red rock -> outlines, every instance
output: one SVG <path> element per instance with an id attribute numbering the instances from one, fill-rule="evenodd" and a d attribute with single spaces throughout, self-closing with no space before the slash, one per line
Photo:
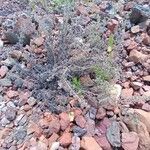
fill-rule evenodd
<path id="1" fill-rule="evenodd" d="M 142 106 L 142 110 L 144 110 L 150 112 L 150 105 L 147 103 L 146 103 Z"/>
<path id="2" fill-rule="evenodd" d="M 50 122 L 52 120 L 52 116 L 50 112 L 46 112 L 45 111 L 44 116 L 46 119 L 46 120 Z"/>
<path id="3" fill-rule="evenodd" d="M 81 5 L 77 7 L 78 12 L 77 13 L 87 16 L 89 15 L 87 11 L 85 6 Z"/>
<path id="4" fill-rule="evenodd" d="M 70 124 L 70 120 L 69 115 L 65 112 L 64 112 L 59 115 L 60 119 L 61 130 L 65 130 L 69 125 Z"/>
<path id="5" fill-rule="evenodd" d="M 81 148 L 85 149 L 86 150 L 102 150 L 102 148 L 100 146 L 93 137 L 83 137 L 81 141 Z"/>
<path id="6" fill-rule="evenodd" d="M 96 127 L 97 127 L 97 128 L 101 134 L 105 134 L 107 130 L 107 129 L 111 124 L 110 120 L 109 119 L 105 117 L 105 118 L 98 123 Z"/>
<path id="7" fill-rule="evenodd" d="M 140 30 L 140 26 L 138 25 L 131 27 L 131 32 L 134 33 L 138 33 Z"/>
<path id="8" fill-rule="evenodd" d="M 128 81 L 123 83 L 122 82 L 122 86 L 126 89 L 127 88 L 129 88 L 130 82 Z"/>
<path id="9" fill-rule="evenodd" d="M 102 107 L 101 106 L 98 110 L 96 115 L 96 119 L 103 119 L 106 115 L 106 110 Z"/>
<path id="10" fill-rule="evenodd" d="M 48 140 L 49 146 L 50 149 L 51 147 L 54 141 L 55 143 L 59 137 L 58 134 L 55 133 L 54 132 Z"/>
<path id="11" fill-rule="evenodd" d="M 127 88 L 129 89 L 122 89 L 121 97 L 124 98 L 129 98 L 133 96 L 133 89 L 131 88 Z"/>
<path id="12" fill-rule="evenodd" d="M 48 139 L 46 139 L 44 135 L 42 135 L 39 137 L 39 141 L 41 141 L 41 142 L 46 144 L 47 146 L 49 142 Z"/>
<path id="13" fill-rule="evenodd" d="M 144 34 L 143 39 L 143 43 L 148 46 L 150 45 L 150 36 L 148 34 Z"/>
<path id="14" fill-rule="evenodd" d="M 26 110 L 26 112 L 30 110 L 31 110 L 32 107 L 27 104 L 22 107 L 25 112 Z"/>
<path id="15" fill-rule="evenodd" d="M 82 85 L 86 87 L 90 87 L 94 85 L 94 83 L 91 79 L 89 75 L 85 75 L 85 76 L 80 77 L 80 81 Z"/>
<path id="16" fill-rule="evenodd" d="M 45 118 L 43 118 L 39 120 L 39 123 L 40 127 L 45 128 L 45 127 L 49 127 L 50 122 Z"/>
<path id="17" fill-rule="evenodd" d="M 34 133 L 39 137 L 40 136 L 42 132 L 40 127 L 35 123 L 34 122 L 30 122 L 27 129 L 27 133 L 28 135 Z"/>
<path id="18" fill-rule="evenodd" d="M 33 136 L 30 140 L 30 145 L 32 146 L 36 146 L 37 144 L 36 140 Z"/>
<path id="19" fill-rule="evenodd" d="M 138 44 L 134 41 L 130 41 L 130 43 L 127 47 L 127 50 L 130 51 L 137 48 Z"/>
<path id="20" fill-rule="evenodd" d="M 122 146 L 124 149 L 125 150 L 137 150 L 138 148 L 139 138 L 137 133 L 135 132 L 131 132 L 127 133 L 122 133 Z"/>
<path id="21" fill-rule="evenodd" d="M 7 75 L 8 70 L 7 66 L 1 66 L 0 69 L 0 76 L 1 78 L 5 77 L 6 73 Z"/>
<path id="22" fill-rule="evenodd" d="M 42 44 L 43 46 L 44 41 L 44 38 L 43 37 L 39 37 L 35 39 L 34 42 L 39 48 Z"/>
<path id="23" fill-rule="evenodd" d="M 107 26 L 109 30 L 113 32 L 116 27 L 118 26 L 119 22 L 117 20 L 113 19 L 111 19 L 111 20 L 108 24 Z"/>
<path id="24" fill-rule="evenodd" d="M 120 121 L 119 123 L 121 132 L 124 133 L 122 132 L 128 133 L 129 131 L 129 130 L 124 122 Z"/>
<path id="25" fill-rule="evenodd" d="M 150 75 L 146 76 L 144 76 L 143 79 L 145 81 L 150 82 Z"/>
<path id="26" fill-rule="evenodd" d="M 6 93 L 9 98 L 14 98 L 18 96 L 18 92 L 17 91 L 9 90 L 10 91 L 6 91 L 8 92 Z"/>
<path id="27" fill-rule="evenodd" d="M 74 111 L 74 115 L 75 117 L 81 115 L 82 113 L 83 112 L 79 109 L 74 109 L 73 113 Z"/>
<path id="28" fill-rule="evenodd" d="M 99 136 L 95 136 L 95 138 L 97 142 L 101 147 L 103 150 L 112 150 L 112 148 L 110 144 L 107 139 L 105 134 Z"/>
<path id="29" fill-rule="evenodd" d="M 93 3 L 91 7 L 91 12 L 94 13 L 100 13 L 100 9 L 97 5 Z"/>
<path id="30" fill-rule="evenodd" d="M 141 88 L 143 84 L 139 82 L 131 82 L 130 86 L 131 85 L 135 91 L 136 90 L 137 90 Z"/>
<path id="31" fill-rule="evenodd" d="M 129 60 L 135 62 L 135 63 L 142 62 L 146 61 L 149 57 L 148 55 L 144 54 L 143 53 L 138 51 L 134 49 L 135 50 L 131 50 L 129 56 Z"/>
<path id="32" fill-rule="evenodd" d="M 25 91 L 19 93 L 19 99 L 22 100 L 28 100 L 29 96 L 30 98 L 30 93 L 28 92 L 23 92 Z"/>
<path id="33" fill-rule="evenodd" d="M 60 122 L 58 118 L 54 117 L 53 117 L 51 122 L 49 124 L 50 131 L 53 133 L 58 133 L 60 130 Z"/>
<path id="34" fill-rule="evenodd" d="M 84 128 L 86 123 L 86 122 L 85 118 L 81 115 L 80 115 L 76 117 L 75 120 L 76 124 L 82 128 Z"/>
<path id="35" fill-rule="evenodd" d="M 66 132 L 65 131 L 61 137 L 60 136 L 59 142 L 60 140 L 60 145 L 64 147 L 66 147 L 70 145 L 72 141 L 72 137 L 71 133 Z"/>
<path id="36" fill-rule="evenodd" d="M 43 49 L 41 48 L 35 48 L 34 51 L 35 54 L 41 54 L 43 51 Z"/>

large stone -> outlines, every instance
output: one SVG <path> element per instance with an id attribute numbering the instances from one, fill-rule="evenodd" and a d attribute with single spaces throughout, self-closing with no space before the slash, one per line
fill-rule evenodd
<path id="1" fill-rule="evenodd" d="M 150 82 L 150 75 L 146 76 L 144 76 L 143 79 L 144 81 L 149 82 Z"/>
<path id="2" fill-rule="evenodd" d="M 134 8 L 133 6 L 132 11 L 130 17 L 130 21 L 133 23 L 137 24 L 147 20 L 149 18 L 150 10 L 149 6 L 137 5 L 138 4 L 134 5 Z"/>
<path id="3" fill-rule="evenodd" d="M 134 62 L 137 63 L 146 61 L 149 57 L 148 55 L 144 54 L 143 53 L 138 51 L 134 49 L 133 51 L 132 49 L 129 55 L 129 60 Z"/>
<path id="4" fill-rule="evenodd" d="M 131 85 L 135 91 L 136 90 L 137 90 L 141 88 L 143 84 L 139 82 L 131 82 L 130 86 Z"/>
<path id="5" fill-rule="evenodd" d="M 85 118 L 81 115 L 80 115 L 75 118 L 76 124 L 82 128 L 84 128 L 86 123 L 86 122 Z"/>
<path id="6" fill-rule="evenodd" d="M 68 132 L 64 132 L 62 136 L 61 136 L 59 141 L 61 146 L 66 147 L 70 145 L 72 140 L 72 136 L 71 133 Z"/>
<path id="7" fill-rule="evenodd" d="M 86 136 L 82 138 L 81 143 L 81 148 L 85 149 L 86 150 L 102 150 L 102 148 L 100 146 L 93 137 L 86 137 Z"/>
<path id="8" fill-rule="evenodd" d="M 70 123 L 69 114 L 65 113 L 67 112 L 63 112 L 59 115 L 60 119 L 61 130 L 65 130 L 69 125 Z"/>
<path id="9" fill-rule="evenodd" d="M 115 121 L 113 122 L 112 123 L 107 129 L 106 135 L 108 140 L 111 144 L 112 146 L 116 147 L 120 147 L 121 145 L 121 141 L 120 136 L 121 138 L 120 133 L 120 127 L 118 122 Z"/>
<path id="10" fill-rule="evenodd" d="M 112 148 L 110 144 L 107 139 L 105 134 L 102 135 L 98 136 L 95 137 L 95 138 L 97 142 L 101 147 L 103 150 L 112 150 Z"/>
<path id="11" fill-rule="evenodd" d="M 143 123 L 145 124 L 149 132 L 150 132 L 150 112 L 147 112 L 143 110 L 139 109 L 134 109 L 135 113 L 138 115 L 138 119 Z"/>
<path id="12" fill-rule="evenodd" d="M 122 133 L 122 146 L 124 149 L 125 150 L 137 150 L 138 146 L 139 140 L 138 134 L 135 132 L 131 132 L 127 133 Z"/>

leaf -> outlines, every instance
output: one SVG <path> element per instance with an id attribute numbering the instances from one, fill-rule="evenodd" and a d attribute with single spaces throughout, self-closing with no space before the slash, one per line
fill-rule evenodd
<path id="1" fill-rule="evenodd" d="M 111 34 L 108 39 L 108 45 L 107 52 L 110 53 L 112 52 L 114 44 L 114 36 L 115 35 Z"/>

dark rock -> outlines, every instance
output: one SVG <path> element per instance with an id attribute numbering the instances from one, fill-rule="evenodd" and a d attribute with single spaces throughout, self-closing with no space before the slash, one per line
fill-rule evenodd
<path id="1" fill-rule="evenodd" d="M 24 140 L 24 139 L 26 136 L 27 135 L 27 131 L 21 127 L 19 127 L 16 131 L 14 135 L 15 140 L 19 141 L 20 140 Z"/>
<path id="2" fill-rule="evenodd" d="M 131 16 L 130 14 L 130 19 L 131 23 L 137 24 L 145 21 L 149 18 L 150 10 L 150 8 L 148 6 L 136 5 L 132 8 Z"/>
<path id="3" fill-rule="evenodd" d="M 120 130 L 119 123 L 115 121 L 107 128 L 107 130 L 106 135 L 108 140 L 111 144 L 112 146 L 116 147 L 120 147 L 121 145 L 120 134 Z"/>
<path id="4" fill-rule="evenodd" d="M 85 128 L 81 128 L 77 126 L 74 126 L 73 129 L 73 133 L 79 137 L 81 137 L 87 132 Z"/>
<path id="5" fill-rule="evenodd" d="M 14 109 L 10 108 L 6 111 L 5 115 L 6 117 L 9 121 L 13 121 L 16 117 L 16 111 Z"/>
<path id="6" fill-rule="evenodd" d="M 19 37 L 16 33 L 9 31 L 4 33 L 5 37 L 5 40 L 7 40 L 9 44 L 15 44 L 19 42 Z"/>

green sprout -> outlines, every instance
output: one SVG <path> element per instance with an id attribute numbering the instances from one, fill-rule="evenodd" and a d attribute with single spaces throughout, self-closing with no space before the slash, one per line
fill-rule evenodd
<path id="1" fill-rule="evenodd" d="M 73 77 L 72 82 L 73 88 L 79 93 L 81 93 L 81 89 L 82 89 L 80 81 L 80 79 L 76 77 Z"/>
<path id="2" fill-rule="evenodd" d="M 114 44 L 114 36 L 115 35 L 111 34 L 108 39 L 108 45 L 107 52 L 110 53 L 112 52 Z"/>

